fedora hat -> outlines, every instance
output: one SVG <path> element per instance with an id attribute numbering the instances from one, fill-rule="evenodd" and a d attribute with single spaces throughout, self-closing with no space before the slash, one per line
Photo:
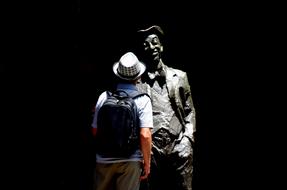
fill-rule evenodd
<path id="1" fill-rule="evenodd" d="M 161 27 L 157 25 L 153 25 L 149 27 L 144 29 L 141 29 L 137 31 L 139 35 L 143 36 L 144 37 L 145 37 L 151 34 L 156 34 L 159 38 L 163 39 L 164 35 L 164 33 Z"/>
<path id="2" fill-rule="evenodd" d="M 134 53 L 130 52 L 127 52 L 122 56 L 118 62 L 114 63 L 113 67 L 113 71 L 115 74 L 115 75 L 124 80 L 132 81 L 137 79 L 145 72 L 146 68 L 145 64 L 139 61 L 137 57 Z"/>

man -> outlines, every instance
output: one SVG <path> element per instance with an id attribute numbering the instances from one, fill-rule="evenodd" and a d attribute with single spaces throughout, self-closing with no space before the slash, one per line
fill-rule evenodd
<path id="1" fill-rule="evenodd" d="M 190 87 L 186 72 L 172 68 L 164 64 L 162 58 L 163 46 L 162 41 L 164 34 L 161 28 L 155 25 L 138 31 L 142 53 L 141 59 L 144 61 L 147 67 L 147 72 L 142 77 L 142 84 L 137 85 L 141 90 L 146 92 L 151 96 L 153 109 L 153 117 L 154 127 L 152 131 L 152 136 L 153 142 L 152 153 L 151 174 L 148 182 L 149 188 L 147 189 L 156 190 L 174 189 L 179 190 L 192 190 L 193 154 L 193 148 L 195 129 L 195 111 L 191 95 Z"/>
<path id="2" fill-rule="evenodd" d="M 106 157 L 97 152 L 96 157 L 96 164 L 94 184 L 94 190 L 138 190 L 140 185 L 140 180 L 147 178 L 150 173 L 151 138 L 151 128 L 153 127 L 152 110 L 151 99 L 146 95 L 138 97 L 134 100 L 138 110 L 139 115 L 140 139 L 140 148 L 127 158 L 123 157 Z M 122 90 L 130 94 L 137 90 L 136 84 L 140 79 L 146 68 L 144 64 L 138 60 L 138 59 L 132 52 L 128 52 L 121 57 L 120 60 L 113 65 L 113 72 L 119 80 L 116 86 L 117 90 Z M 100 133 L 97 130 L 99 118 L 99 110 L 107 98 L 107 93 L 103 92 L 99 97 L 95 109 L 94 119 L 92 124 L 93 134 L 97 140 L 97 133 Z"/>

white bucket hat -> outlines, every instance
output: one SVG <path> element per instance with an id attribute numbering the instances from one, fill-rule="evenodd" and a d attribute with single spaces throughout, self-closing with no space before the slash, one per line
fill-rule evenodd
<path id="1" fill-rule="evenodd" d="M 130 81 L 135 80 L 138 78 L 145 72 L 146 68 L 145 64 L 139 61 L 135 54 L 131 52 L 128 52 L 122 56 L 119 61 L 120 62 L 116 62 L 113 66 L 113 71 L 115 74 L 115 75 L 124 80 L 126 80 Z"/>

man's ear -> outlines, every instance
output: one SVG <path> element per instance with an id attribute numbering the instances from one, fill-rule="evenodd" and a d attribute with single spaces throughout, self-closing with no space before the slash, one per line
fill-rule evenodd
<path id="1" fill-rule="evenodd" d="M 163 46 L 161 44 L 160 51 L 161 52 L 163 52 Z"/>

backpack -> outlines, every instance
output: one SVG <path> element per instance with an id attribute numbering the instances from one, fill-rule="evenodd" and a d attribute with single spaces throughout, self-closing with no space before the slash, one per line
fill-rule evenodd
<path id="1" fill-rule="evenodd" d="M 116 90 L 114 93 L 107 91 L 107 98 L 100 109 L 98 113 L 97 129 L 96 140 L 96 149 L 97 153 L 104 157 L 120 157 L 127 158 L 137 150 L 140 146 L 140 135 L 139 118 L 138 109 L 134 101 L 134 99 L 140 96 L 145 95 L 149 96 L 145 93 L 140 93 L 137 91 L 131 94 L 129 94 L 122 90 Z"/>

